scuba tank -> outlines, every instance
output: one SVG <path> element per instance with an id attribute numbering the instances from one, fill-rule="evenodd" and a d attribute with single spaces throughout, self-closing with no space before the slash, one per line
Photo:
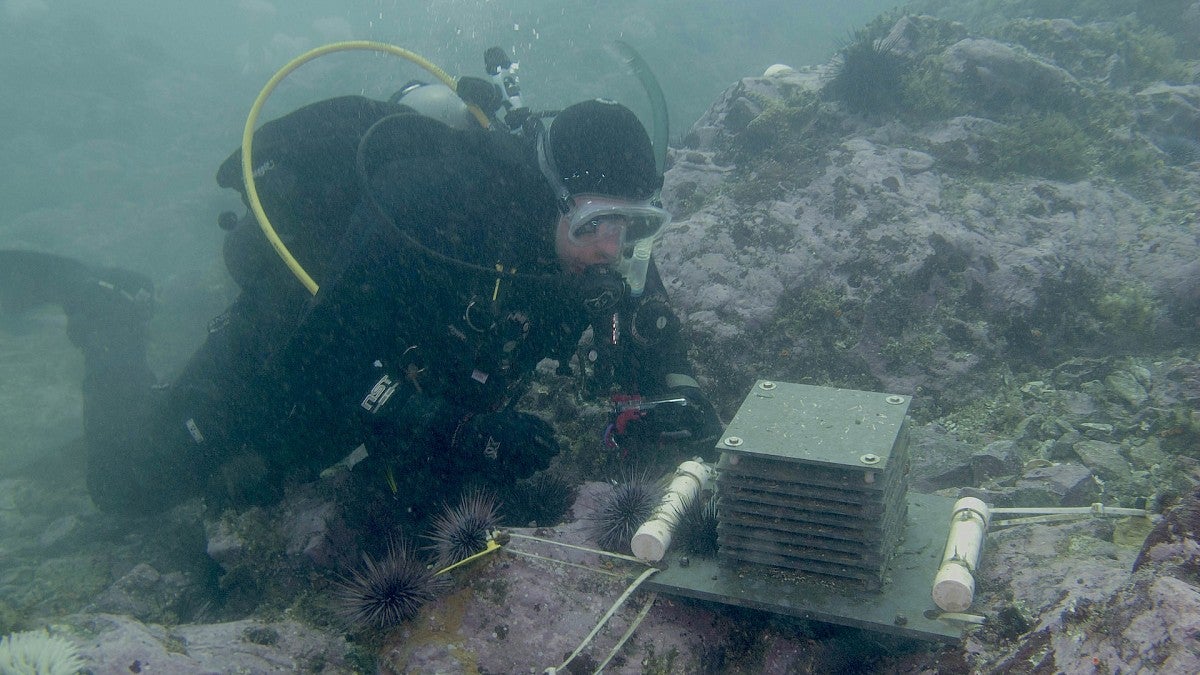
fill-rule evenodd
<path id="1" fill-rule="evenodd" d="M 407 106 L 422 115 L 438 120 L 455 129 L 481 128 L 479 124 L 462 98 L 443 83 L 430 84 L 414 79 L 389 98 L 389 103 L 397 103 Z"/>

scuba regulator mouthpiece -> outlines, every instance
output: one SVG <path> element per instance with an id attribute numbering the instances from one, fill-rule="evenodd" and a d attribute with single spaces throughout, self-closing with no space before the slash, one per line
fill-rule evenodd
<path id="1" fill-rule="evenodd" d="M 622 276 L 610 268 L 603 266 L 593 266 L 588 268 L 575 281 L 576 291 L 581 302 L 591 319 L 615 313 L 628 295 L 628 287 Z"/>
<path id="2" fill-rule="evenodd" d="M 484 58 L 486 71 L 499 90 L 503 98 L 503 105 L 506 110 L 504 122 L 511 129 L 519 129 L 530 115 L 529 109 L 523 104 L 517 72 L 520 64 L 512 61 L 501 47 L 491 47 L 485 51 Z"/>

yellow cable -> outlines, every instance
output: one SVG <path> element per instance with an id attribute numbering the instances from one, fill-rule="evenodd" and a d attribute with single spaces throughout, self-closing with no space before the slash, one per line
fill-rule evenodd
<path id="1" fill-rule="evenodd" d="M 493 538 L 489 538 L 486 544 L 485 549 L 479 552 L 435 572 L 435 575 L 441 575 L 493 552 L 502 548 Z"/>
<path id="2" fill-rule="evenodd" d="M 436 77 L 453 91 L 457 91 L 457 83 L 450 75 L 416 53 L 393 45 L 372 41 L 345 41 L 318 47 L 294 59 L 277 71 L 260 92 L 253 105 L 247 118 L 242 137 L 242 173 L 247 199 L 259 225 L 274 249 L 292 272 L 311 294 L 315 295 L 319 289 L 318 285 L 295 258 L 278 236 L 263 209 L 256 188 L 252 158 L 253 136 L 258 117 L 265 102 L 279 83 L 297 68 L 311 60 L 336 51 L 360 50 L 384 52 L 403 58 L 420 66 Z M 468 104 L 469 109 L 485 129 L 491 127 L 487 117 L 476 105 Z"/>
<path id="3" fill-rule="evenodd" d="M 398 495 L 399 488 L 395 477 L 393 468 L 390 464 L 386 467 L 385 474 L 385 480 L 394 498 Z"/>
<path id="4" fill-rule="evenodd" d="M 504 269 L 503 265 L 496 263 L 495 268 L 498 274 L 494 287 L 492 299 L 493 303 L 496 302 L 499 294 L 501 279 Z"/>

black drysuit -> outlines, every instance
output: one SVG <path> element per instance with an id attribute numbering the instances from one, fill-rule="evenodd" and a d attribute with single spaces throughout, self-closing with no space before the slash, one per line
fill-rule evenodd
<path id="1" fill-rule="evenodd" d="M 272 252 L 252 217 L 244 216 L 226 240 L 226 261 L 242 292 L 230 309 L 213 323 L 207 340 L 173 385 L 135 402 L 112 397 L 102 374 L 85 382 L 86 418 L 106 421 L 89 435 L 89 489 L 102 509 L 145 512 L 158 509 L 221 484 L 231 471 L 262 475 L 264 486 L 312 478 L 362 443 L 373 457 L 382 457 L 410 479 L 447 485 L 476 470 L 501 480 L 520 477 L 484 457 L 465 456 L 450 441 L 464 418 L 509 406 L 518 398 L 537 363 L 547 357 L 567 363 L 590 320 L 573 278 L 560 272 L 552 244 L 558 209 L 528 143 L 502 132 L 455 130 L 398 106 L 349 96 L 308 106 L 257 131 L 254 156 L 258 192 L 279 234 L 321 287 L 312 297 Z M 622 389 L 652 396 L 663 392 L 667 373 L 690 373 L 683 344 L 673 335 L 653 346 L 628 345 L 615 368 Z M 360 138 L 375 121 L 398 112 L 374 128 L 362 156 L 382 218 L 360 189 L 353 162 Z M 217 174 L 223 186 L 240 187 L 239 152 Z M 666 298 L 661 282 L 652 267 L 644 298 Z"/>

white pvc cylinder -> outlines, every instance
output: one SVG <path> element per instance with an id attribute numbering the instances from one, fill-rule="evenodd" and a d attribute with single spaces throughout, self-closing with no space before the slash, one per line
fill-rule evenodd
<path id="1" fill-rule="evenodd" d="M 663 558 L 671 542 L 673 531 L 678 522 L 680 513 L 690 501 L 699 497 L 711 478 L 713 471 L 711 467 L 695 460 L 684 461 L 677 469 L 675 476 L 662 500 L 649 519 L 641 525 L 631 540 L 631 550 L 636 557 L 647 562 L 658 562 Z"/>
<path id="2" fill-rule="evenodd" d="M 974 572 L 979 564 L 979 555 L 983 550 L 984 534 L 988 533 L 988 525 L 991 520 L 991 513 L 987 503 L 974 497 L 964 497 L 954 503 L 954 512 L 950 517 L 950 532 L 946 539 L 946 549 L 942 553 L 942 565 L 937 568 L 937 575 L 934 579 L 934 603 L 945 611 L 966 611 L 974 600 Z"/>
<path id="3" fill-rule="evenodd" d="M 984 539 L 990 520 L 990 510 L 986 503 L 976 498 L 968 497 L 956 501 L 952 516 L 951 525 L 941 563 L 932 588 L 932 599 L 938 607 L 947 612 L 964 612 L 972 604 L 975 587 L 974 573 L 983 548 Z"/>

